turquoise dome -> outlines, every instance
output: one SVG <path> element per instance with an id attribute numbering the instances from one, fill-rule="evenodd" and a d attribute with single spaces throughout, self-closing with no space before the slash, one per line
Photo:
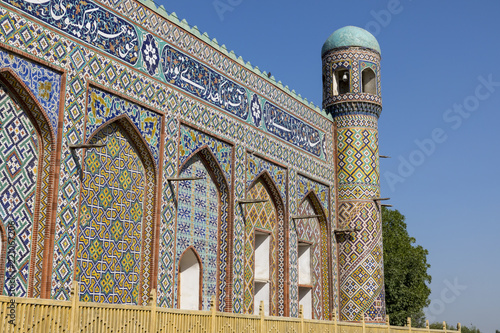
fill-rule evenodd
<path id="1" fill-rule="evenodd" d="M 321 54 L 323 55 L 327 52 L 333 49 L 342 47 L 357 46 L 362 47 L 369 48 L 376 51 L 380 54 L 381 53 L 379 44 L 375 37 L 369 32 L 361 28 L 353 26 L 347 26 L 334 31 L 330 36 L 323 45 Z"/>

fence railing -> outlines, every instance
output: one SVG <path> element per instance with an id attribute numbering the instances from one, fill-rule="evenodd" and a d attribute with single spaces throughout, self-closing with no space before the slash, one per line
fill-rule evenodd
<path id="1" fill-rule="evenodd" d="M 46 299 L 35 299 L 0 296 L 0 332 L 10 333 L 19 332 L 62 333 L 88 333 L 151 333 L 155 332 L 170 333 L 184 332 L 199 333 L 245 332 L 262 333 L 287 332 L 302 333 L 437 333 L 449 333 L 460 332 L 460 323 L 457 330 L 446 330 L 446 325 L 443 321 L 443 330 L 430 329 L 428 323 L 426 329 L 411 328 L 411 321 L 408 326 L 402 327 L 380 324 L 340 322 L 335 320 L 331 321 L 311 320 L 306 319 L 300 314 L 299 318 L 277 317 L 265 316 L 262 303 L 260 309 L 260 315 L 237 314 L 217 312 L 212 302 L 211 311 L 191 311 L 156 307 L 156 294 L 152 292 L 151 306 L 121 305 L 80 302 L 78 298 L 78 290 L 75 284 L 70 301 L 61 301 Z"/>

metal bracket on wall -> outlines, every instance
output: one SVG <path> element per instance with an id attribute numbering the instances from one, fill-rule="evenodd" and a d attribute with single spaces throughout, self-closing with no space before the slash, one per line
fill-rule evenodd
<path id="1" fill-rule="evenodd" d="M 241 199 L 236 201 L 238 202 L 236 203 L 241 204 L 249 204 L 260 203 L 267 202 L 270 200 L 264 199 Z"/>
<path id="2" fill-rule="evenodd" d="M 373 198 L 374 201 L 383 201 L 390 200 L 390 198 Z"/>
<path id="3" fill-rule="evenodd" d="M 318 218 L 322 216 L 320 215 L 304 215 L 300 216 L 292 216 L 291 218 L 292 220 L 303 219 Z"/>
<path id="4" fill-rule="evenodd" d="M 345 228 L 341 229 L 335 229 L 334 232 L 337 235 L 347 233 L 356 232 L 362 230 L 359 228 Z"/>
<path id="5" fill-rule="evenodd" d="M 77 149 L 90 148 L 101 148 L 107 145 L 105 144 L 107 143 L 103 143 L 99 144 L 71 144 L 69 145 L 70 153 L 74 161 L 79 174 L 80 181 L 83 181 L 83 171 L 76 152 Z"/>
<path id="6" fill-rule="evenodd" d="M 383 155 L 379 155 L 379 158 L 392 158 L 389 156 Z"/>
<path id="7" fill-rule="evenodd" d="M 100 148 L 105 146 L 107 144 L 103 143 L 101 144 L 70 144 L 69 147 L 71 149 L 75 149 L 92 148 Z"/>
<path id="8" fill-rule="evenodd" d="M 181 181 L 196 180 L 200 180 L 207 179 L 204 177 L 168 177 L 166 178 L 168 182 L 177 181 Z"/>

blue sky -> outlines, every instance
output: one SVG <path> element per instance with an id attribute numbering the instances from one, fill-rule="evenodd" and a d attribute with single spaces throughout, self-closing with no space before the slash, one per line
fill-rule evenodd
<path id="1" fill-rule="evenodd" d="M 324 42 L 333 31 L 349 24 L 366 28 L 377 36 L 382 52 L 382 95 L 384 106 L 379 123 L 380 152 L 393 158 L 381 161 L 381 183 L 383 197 L 391 197 L 390 203 L 406 216 L 409 232 L 429 253 L 430 273 L 432 277 L 431 306 L 427 313 L 431 320 L 476 325 L 483 332 L 493 332 L 500 327 L 500 220 L 497 208 L 500 184 L 500 130 L 500 1 L 413 1 L 409 0 L 373 1 L 320 1 L 296 2 L 280 0 L 263 1 L 255 0 L 178 0 L 156 2 L 198 28 L 263 71 L 271 72 L 273 76 L 320 107 L 322 99 L 320 50 Z"/>

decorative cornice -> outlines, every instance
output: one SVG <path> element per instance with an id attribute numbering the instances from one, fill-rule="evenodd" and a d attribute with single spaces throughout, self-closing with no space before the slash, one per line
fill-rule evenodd
<path id="1" fill-rule="evenodd" d="M 338 103 L 331 105 L 326 108 L 326 112 L 334 118 L 345 115 L 374 115 L 379 118 L 382 110 L 382 106 L 378 104 L 366 102 L 357 102 L 346 102 Z"/>

